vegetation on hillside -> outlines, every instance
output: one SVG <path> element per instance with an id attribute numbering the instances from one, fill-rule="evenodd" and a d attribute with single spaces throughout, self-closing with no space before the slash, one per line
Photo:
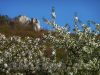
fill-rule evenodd
<path id="1" fill-rule="evenodd" d="M 74 19 L 75 21 L 75 28 L 73 32 L 73 34 L 71 34 L 68 28 L 59 26 L 55 21 L 56 17 L 54 10 L 54 7 L 53 9 L 52 20 L 50 20 L 50 21 L 44 18 L 43 19 L 46 23 L 54 27 L 55 30 L 53 31 L 47 31 L 46 33 L 42 33 L 42 37 L 36 37 L 38 38 L 31 37 L 25 36 L 27 37 L 14 36 L 6 37 L 5 35 L 1 34 L 0 35 L 0 74 L 3 75 L 100 75 L 100 38 L 97 38 L 100 32 L 100 24 L 95 24 L 96 26 L 95 32 L 91 31 L 90 27 L 89 26 L 84 24 L 81 22 L 79 22 L 79 20 L 77 16 L 76 15 Z M 82 26 L 83 30 L 80 30 L 78 27 L 78 21 Z"/>

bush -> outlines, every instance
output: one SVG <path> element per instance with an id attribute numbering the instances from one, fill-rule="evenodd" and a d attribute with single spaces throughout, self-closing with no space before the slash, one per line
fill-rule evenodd
<path id="1" fill-rule="evenodd" d="M 43 35 L 43 37 L 39 38 L 28 37 L 22 38 L 18 36 L 5 37 L 5 35 L 1 34 L 0 35 L 0 71 L 2 75 L 5 74 L 11 75 L 13 74 L 18 75 L 16 74 L 23 75 L 32 75 L 30 74 L 37 75 L 100 75 L 100 38 L 97 38 L 98 29 L 96 33 L 90 31 L 89 27 L 88 27 L 84 25 L 83 27 L 84 31 L 79 31 L 76 26 L 73 36 L 67 29 L 66 29 L 57 25 L 54 21 L 46 21 L 46 23 L 53 26 L 56 30 L 53 32 L 55 32 L 53 35 L 52 31 L 48 31 L 48 33 Z M 49 57 L 45 55 L 46 51 L 45 53 L 46 50 L 51 50 L 51 55 L 50 53 Z"/>

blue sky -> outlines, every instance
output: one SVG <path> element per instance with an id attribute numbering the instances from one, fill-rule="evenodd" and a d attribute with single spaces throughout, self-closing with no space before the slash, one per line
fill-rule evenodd
<path id="1" fill-rule="evenodd" d="M 56 22 L 61 25 L 63 26 L 67 23 L 68 23 L 72 26 L 71 27 L 73 27 L 72 24 L 73 26 L 73 17 L 75 12 L 77 12 L 80 19 L 81 19 L 85 24 L 88 19 L 92 19 L 99 23 L 100 23 L 100 0 L 0 0 L 0 14 L 6 14 L 11 17 L 13 18 L 14 17 L 20 15 L 25 15 L 27 16 L 36 18 L 40 20 L 42 27 L 47 28 L 49 28 L 49 26 L 44 23 L 42 19 L 42 17 L 46 17 L 46 18 L 50 19 L 51 9 L 52 6 L 54 6 L 56 10 L 57 17 Z"/>

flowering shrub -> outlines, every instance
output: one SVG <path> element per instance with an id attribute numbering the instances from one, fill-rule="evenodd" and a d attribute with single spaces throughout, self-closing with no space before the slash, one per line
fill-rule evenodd
<path id="1" fill-rule="evenodd" d="M 50 31 L 49 30 L 47 34 L 43 34 L 43 36 L 42 38 L 38 38 L 28 37 L 22 38 L 18 36 L 5 37 L 5 35 L 1 34 L 0 35 L 0 71 L 1 75 L 41 75 L 100 75 L 100 38 L 97 38 L 98 33 L 100 33 L 100 25 L 97 25 L 97 27 L 96 32 L 91 32 L 91 29 L 87 26 L 85 24 L 81 24 L 83 28 L 83 31 L 80 31 L 77 25 L 75 25 L 74 34 L 70 33 L 67 28 L 63 27 L 61 27 L 54 22 L 56 21 L 49 21 L 46 19 L 43 20 L 48 24 L 51 25 L 55 28 L 55 30 L 54 32 Z M 46 53 L 48 53 L 49 54 L 48 52 L 44 52 L 48 50 L 52 52 L 50 53 L 49 57 L 48 54 L 46 57 Z"/>

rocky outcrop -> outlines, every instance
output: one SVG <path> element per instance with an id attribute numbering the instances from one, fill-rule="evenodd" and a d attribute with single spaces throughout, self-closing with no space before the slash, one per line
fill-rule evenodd
<path id="1" fill-rule="evenodd" d="M 30 24 L 35 31 L 40 31 L 41 29 L 40 23 L 39 20 L 38 20 L 34 18 L 32 18 Z"/>
<path id="2" fill-rule="evenodd" d="M 20 16 L 16 17 L 16 20 L 20 22 L 22 25 L 27 25 L 30 21 L 31 19 L 29 17 L 25 16 Z"/>
<path id="3" fill-rule="evenodd" d="M 21 29 L 25 28 L 28 29 L 26 28 L 33 29 L 35 31 L 40 31 L 41 30 L 41 26 L 39 20 L 35 18 L 31 18 L 31 20 L 29 17 L 25 16 L 17 16 L 19 17 L 14 18 L 16 19 L 10 20 L 9 25 L 12 29 L 18 28 L 18 29 L 22 28 Z"/>

